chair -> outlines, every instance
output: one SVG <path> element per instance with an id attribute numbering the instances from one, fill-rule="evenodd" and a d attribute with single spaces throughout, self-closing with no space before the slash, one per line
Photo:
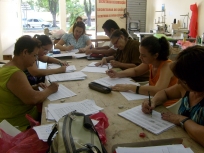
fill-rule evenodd
<path id="1" fill-rule="evenodd" d="M 129 22 L 129 29 L 128 27 L 129 33 L 133 32 L 137 32 L 135 31 L 140 32 L 140 21 L 131 21 L 133 22 Z"/>
<path id="2" fill-rule="evenodd" d="M 175 103 L 167 107 L 165 107 L 173 113 L 178 114 L 178 110 L 180 106 L 181 102 L 181 99 L 179 100 Z"/>

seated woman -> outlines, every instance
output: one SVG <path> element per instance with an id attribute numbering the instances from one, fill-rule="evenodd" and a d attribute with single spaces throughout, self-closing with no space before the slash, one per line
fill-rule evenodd
<path id="1" fill-rule="evenodd" d="M 83 21 L 82 17 L 78 16 L 75 20 L 75 22 L 70 28 L 68 32 L 69 33 L 73 33 L 74 29 L 73 31 L 73 27 L 76 22 L 81 22 L 79 21 L 83 22 Z M 85 30 L 85 34 L 89 36 L 93 36 L 91 34 L 87 34 Z"/>
<path id="2" fill-rule="evenodd" d="M 78 16 L 75 20 L 75 22 L 70 28 L 68 32 L 69 33 L 73 33 L 73 27 L 76 22 L 82 22 L 83 18 L 82 20 L 82 17 Z"/>
<path id="3" fill-rule="evenodd" d="M 128 91 L 130 90 L 137 93 L 138 94 L 148 95 L 148 92 L 150 92 L 150 95 L 154 96 L 157 92 L 168 87 L 172 86 L 177 83 L 177 78 L 175 77 L 170 69 L 169 65 L 171 62 L 171 60 L 168 60 L 169 52 L 169 44 L 165 37 L 162 37 L 158 39 L 157 38 L 153 36 L 148 36 L 150 37 L 145 37 L 142 41 L 139 48 L 140 52 L 140 59 L 142 60 L 142 64 L 134 68 L 131 68 L 123 71 L 117 72 L 113 70 L 111 70 L 107 71 L 107 76 L 108 74 L 111 78 L 120 77 L 134 77 L 142 75 L 147 72 L 149 71 L 150 76 L 149 77 L 149 86 L 138 86 L 130 84 L 119 84 L 112 87 L 113 90 L 120 91 Z M 175 100 L 171 101 L 167 101 L 163 106 L 167 106 L 171 105 L 177 101 Z"/>
<path id="4" fill-rule="evenodd" d="M 142 111 L 145 113 L 149 113 L 157 106 L 162 104 L 166 101 L 172 99 L 177 99 L 182 98 L 180 107 L 178 111 L 178 114 L 174 114 L 170 112 L 166 112 L 161 114 L 162 118 L 163 119 L 173 123 L 177 125 L 181 125 L 181 126 L 189 135 L 193 139 L 197 142 L 204 146 L 204 140 L 203 142 L 204 134 L 204 75 L 203 71 L 204 63 L 204 47 L 198 46 L 192 46 L 194 47 L 189 47 L 182 51 L 178 56 L 175 62 L 171 64 L 171 68 L 173 72 L 178 79 L 178 83 L 171 87 L 164 90 L 159 91 L 151 100 L 151 106 L 149 106 L 147 101 L 144 101 L 142 105 Z"/>
<path id="5" fill-rule="evenodd" d="M 139 58 L 139 42 L 130 38 L 129 35 L 126 30 L 122 28 L 123 29 L 118 29 L 114 31 L 110 37 L 111 43 L 115 46 L 113 47 L 118 48 L 116 54 L 113 56 L 104 57 L 99 63 L 96 63 L 96 66 L 104 65 L 108 63 L 106 62 L 110 62 L 113 68 L 120 68 L 123 70 L 130 68 L 132 68 L 140 65 L 141 64 L 141 60 Z M 146 72 L 142 74 L 136 78 L 136 81 L 144 81 L 148 80 L 148 73 L 146 70 Z"/>
<path id="6" fill-rule="evenodd" d="M 85 34 L 85 24 L 83 22 L 79 21 L 80 22 L 76 22 L 73 27 L 73 33 L 68 34 L 66 33 L 64 34 L 60 40 L 56 45 L 55 48 L 60 49 L 62 51 L 69 51 L 75 49 L 79 49 L 79 52 L 84 52 L 88 49 L 91 48 L 92 44 L 90 38 L 86 35 Z M 64 46 L 65 45 L 67 46 Z"/>
<path id="7" fill-rule="evenodd" d="M 22 131 L 26 130 L 29 125 L 29 122 L 24 115 L 28 114 L 37 120 L 40 117 L 38 113 L 37 109 L 35 105 L 41 103 L 50 95 L 58 90 L 58 84 L 53 83 L 48 86 L 42 83 L 37 85 L 45 89 L 42 91 L 36 90 L 30 85 L 26 76 L 23 71 L 34 64 L 37 60 L 38 52 L 41 47 L 41 42 L 36 39 L 29 36 L 21 36 L 15 44 L 14 52 L 14 56 L 12 60 L 0 68 L 0 100 L 0 122 L 5 119 L 12 125 L 18 127 Z"/>
<path id="8" fill-rule="evenodd" d="M 46 74 L 47 75 L 59 73 L 64 73 L 66 70 L 67 62 L 63 62 L 55 58 L 53 58 L 45 55 L 52 49 L 53 45 L 51 40 L 48 36 L 44 35 L 36 35 L 33 37 L 37 39 L 41 42 L 41 46 L 38 53 L 37 58 L 38 56 L 37 62 L 32 65 L 32 66 L 27 68 L 24 72 L 25 72 L 29 81 L 31 85 L 33 85 L 37 84 L 41 82 L 44 82 Z M 53 63 L 61 65 L 61 67 L 54 69 L 39 69 L 39 61 L 46 63 Z"/>

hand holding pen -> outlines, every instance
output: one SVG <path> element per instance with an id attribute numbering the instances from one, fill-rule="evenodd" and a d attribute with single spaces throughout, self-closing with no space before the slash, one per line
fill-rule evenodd
<path id="1" fill-rule="evenodd" d="M 152 116 L 151 103 L 150 92 L 148 91 L 149 100 L 150 112 L 151 116 Z"/>

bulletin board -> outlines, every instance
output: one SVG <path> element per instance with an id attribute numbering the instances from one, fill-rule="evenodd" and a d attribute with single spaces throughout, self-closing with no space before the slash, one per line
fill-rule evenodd
<path id="1" fill-rule="evenodd" d="M 127 0 L 96 0 L 96 33 L 99 32 L 103 32 L 104 30 L 102 28 L 103 23 L 107 20 L 110 19 L 114 20 L 119 26 L 121 28 L 127 29 L 126 28 L 126 20 L 127 20 L 124 16 L 123 18 L 124 12 L 124 8 L 125 10 L 127 6 L 126 1 Z"/>

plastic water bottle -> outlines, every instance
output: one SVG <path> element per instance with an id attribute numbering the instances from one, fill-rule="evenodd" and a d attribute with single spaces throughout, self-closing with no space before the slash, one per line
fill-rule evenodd
<path id="1" fill-rule="evenodd" d="M 203 45 L 204 43 L 204 32 L 201 37 L 201 45 Z"/>

